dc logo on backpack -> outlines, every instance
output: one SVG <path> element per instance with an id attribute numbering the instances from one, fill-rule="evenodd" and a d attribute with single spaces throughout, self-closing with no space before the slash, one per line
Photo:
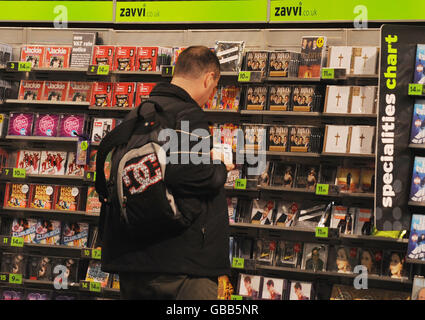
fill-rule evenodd
<path id="1" fill-rule="evenodd" d="M 96 190 L 102 204 L 100 216 L 100 222 L 107 216 L 112 215 L 119 226 L 128 234 L 135 234 L 140 238 L 146 237 L 159 236 L 165 232 L 178 232 L 186 228 L 189 224 L 186 218 L 181 214 L 176 205 L 173 196 L 167 188 L 165 183 L 166 165 L 164 160 L 166 157 L 165 152 L 161 147 L 164 142 L 159 141 L 158 137 L 161 130 L 168 128 L 174 129 L 174 125 L 170 125 L 171 121 L 163 111 L 162 107 L 154 101 L 146 100 L 137 109 L 137 116 L 131 117 L 123 122 L 103 138 L 99 146 L 96 159 Z M 110 177 L 108 183 L 105 178 L 104 169 L 105 160 L 109 152 L 112 152 Z M 141 107 L 146 104 L 153 104 L 152 112 L 142 115 L 140 113 Z"/>

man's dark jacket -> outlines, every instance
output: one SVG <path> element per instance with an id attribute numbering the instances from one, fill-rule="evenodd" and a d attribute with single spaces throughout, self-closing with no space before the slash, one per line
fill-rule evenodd
<path id="1" fill-rule="evenodd" d="M 114 215 L 105 217 L 101 215 L 99 230 L 102 248 L 102 270 L 112 273 L 125 272 L 148 272 L 213 277 L 230 273 L 229 252 L 228 213 L 224 189 L 227 173 L 224 164 L 200 164 L 196 165 L 190 164 L 168 164 L 166 168 L 165 181 L 175 199 L 177 206 L 184 216 L 194 217 L 193 223 L 179 235 L 173 236 L 164 233 L 159 240 L 146 241 L 127 234 L 119 228 L 119 211 Z M 186 91 L 179 87 L 168 83 L 159 83 L 150 94 L 150 99 L 159 103 L 167 114 L 172 116 L 178 129 L 182 120 L 190 120 L 190 131 L 201 128 L 209 131 L 209 125 L 204 112 L 190 96 Z M 151 105 L 144 104 L 142 108 L 142 114 L 149 113 Z M 137 116 L 133 110 L 126 119 Z"/>

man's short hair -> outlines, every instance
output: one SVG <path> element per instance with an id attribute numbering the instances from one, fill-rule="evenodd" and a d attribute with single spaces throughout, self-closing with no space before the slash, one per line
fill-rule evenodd
<path id="1" fill-rule="evenodd" d="M 202 46 L 190 46 L 181 52 L 178 57 L 177 62 L 174 69 L 174 76 L 180 77 L 199 78 L 203 73 L 208 72 L 214 72 L 216 77 L 218 77 L 220 73 L 220 64 L 218 59 L 216 55 L 208 47 Z"/>

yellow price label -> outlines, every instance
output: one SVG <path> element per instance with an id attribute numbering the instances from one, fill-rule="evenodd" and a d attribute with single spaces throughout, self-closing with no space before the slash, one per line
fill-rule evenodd
<path id="1" fill-rule="evenodd" d="M 317 43 L 316 44 L 318 48 L 319 48 L 323 47 L 324 43 L 324 39 L 323 37 L 319 37 L 317 40 Z"/>

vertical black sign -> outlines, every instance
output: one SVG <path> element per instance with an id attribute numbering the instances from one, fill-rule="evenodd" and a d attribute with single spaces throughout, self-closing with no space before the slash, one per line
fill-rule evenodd
<path id="1" fill-rule="evenodd" d="M 411 182 L 411 172 L 413 156 L 408 147 L 410 130 L 414 101 L 408 94 L 408 85 L 413 79 L 416 50 L 416 44 L 425 42 L 425 28 L 417 27 L 390 25 L 384 25 L 381 29 L 381 56 L 379 105 L 377 135 L 376 186 L 375 215 L 376 228 L 383 231 L 394 230 L 409 230 L 411 217 L 407 205 Z"/>
<path id="2" fill-rule="evenodd" d="M 70 68 L 81 68 L 88 67 L 91 62 L 93 52 L 93 48 L 95 44 L 96 38 L 96 33 L 73 33 L 73 43 L 71 57 L 71 61 Z"/>

